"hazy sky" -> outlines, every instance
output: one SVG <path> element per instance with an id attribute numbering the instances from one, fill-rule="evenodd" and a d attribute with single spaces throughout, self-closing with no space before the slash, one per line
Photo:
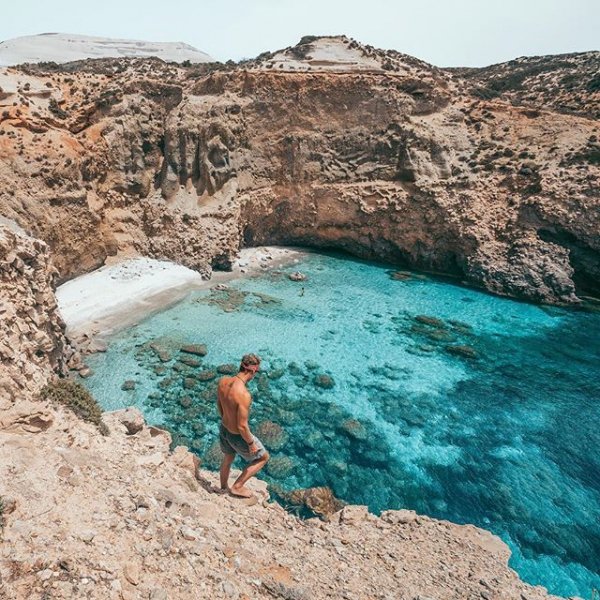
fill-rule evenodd
<path id="1" fill-rule="evenodd" d="M 440 66 L 482 66 L 525 55 L 550 54 L 600 49 L 600 0 L 323 0 L 99 0 L 0 0 L 0 40 L 45 32 L 60 32 L 161 41 L 182 41 L 193 45 L 220 60 L 252 57 L 266 50 L 274 50 L 295 44 L 301 36 L 311 34 L 345 34 L 377 47 L 397 49 Z"/>

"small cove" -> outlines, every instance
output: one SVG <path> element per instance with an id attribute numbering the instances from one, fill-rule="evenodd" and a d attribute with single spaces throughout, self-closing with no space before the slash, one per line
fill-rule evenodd
<path id="1" fill-rule="evenodd" d="M 245 352 L 257 352 L 264 360 L 263 372 L 250 386 L 254 399 L 252 426 L 273 454 L 263 478 L 284 490 L 327 484 L 345 502 L 368 505 L 375 512 L 388 508 L 405 508 L 460 523 L 473 523 L 499 534 L 513 550 L 511 564 L 527 582 L 542 584 L 555 594 L 588 596 L 592 587 L 600 587 L 600 377 L 600 315 L 519 303 L 416 274 L 393 279 L 389 267 L 330 254 L 309 254 L 299 263 L 229 282 L 226 290 L 196 290 L 178 304 L 112 336 L 108 352 L 88 357 L 95 374 L 85 382 L 106 411 L 136 404 L 151 423 L 171 429 L 175 443 L 189 445 L 211 469 L 218 467 L 217 418 L 213 400 L 218 366 L 237 362 Z M 207 356 L 179 352 L 185 344 L 206 344 Z M 307 282 L 292 282 L 287 275 L 297 269 L 308 275 Z M 133 389 L 121 390 L 125 380 L 134 382 Z"/>

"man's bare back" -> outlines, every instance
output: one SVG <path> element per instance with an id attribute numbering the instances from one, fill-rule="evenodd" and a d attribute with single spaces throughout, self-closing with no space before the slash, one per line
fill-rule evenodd
<path id="1" fill-rule="evenodd" d="M 251 397 L 243 381 L 236 376 L 231 377 L 224 377 L 219 381 L 217 392 L 218 408 L 223 424 L 228 431 L 235 434 L 240 434 L 238 423 L 238 413 L 240 408 L 244 411 L 248 412 L 251 404 Z"/>

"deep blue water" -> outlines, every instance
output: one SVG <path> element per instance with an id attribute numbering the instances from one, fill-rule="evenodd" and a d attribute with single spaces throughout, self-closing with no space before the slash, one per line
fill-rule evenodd
<path id="1" fill-rule="evenodd" d="M 175 431 L 175 442 L 190 445 L 208 467 L 218 467 L 217 417 L 214 405 L 216 379 L 199 381 L 218 365 L 238 362 L 242 354 L 255 351 L 264 359 L 263 373 L 249 385 L 255 399 L 251 424 L 270 449 L 273 457 L 263 477 L 283 490 L 327 484 L 344 501 L 368 505 L 374 511 L 402 507 L 460 523 L 475 523 L 501 536 L 514 551 L 510 564 L 527 582 L 545 585 L 553 594 L 589 597 L 592 587 L 600 588 L 600 314 L 532 306 L 416 275 L 405 281 L 391 279 L 389 267 L 335 256 L 309 255 L 300 265 L 231 283 L 232 292 L 198 291 L 181 303 L 113 337 L 108 353 L 89 357 L 95 373 L 86 383 L 106 410 L 136 404 L 150 421 Z M 186 343 L 206 343 L 209 352 L 198 367 L 181 364 L 179 348 Z M 299 269 L 310 277 L 305 283 L 290 282 L 286 272 Z M 456 346 L 467 346 L 477 357 L 454 354 Z M 137 382 L 134 390 L 120 390 L 125 379 Z M 150 345 L 169 352 L 163 363 Z M 332 377 L 333 388 L 322 388 L 323 374 Z"/>

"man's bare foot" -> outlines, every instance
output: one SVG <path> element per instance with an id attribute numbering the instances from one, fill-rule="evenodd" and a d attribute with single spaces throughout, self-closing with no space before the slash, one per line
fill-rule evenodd
<path id="1" fill-rule="evenodd" d="M 254 496 L 253 492 L 249 489 L 243 486 L 237 486 L 233 485 L 230 489 L 230 493 L 234 496 L 242 498 L 251 498 Z"/>

